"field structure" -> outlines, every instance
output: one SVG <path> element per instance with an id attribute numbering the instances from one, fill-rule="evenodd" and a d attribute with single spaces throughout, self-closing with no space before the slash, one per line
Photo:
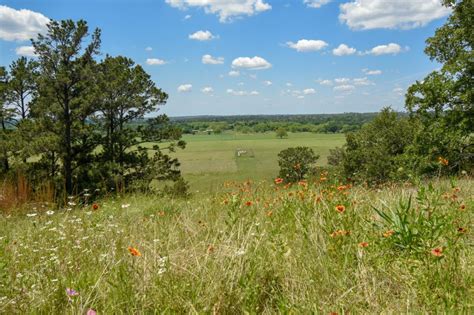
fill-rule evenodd
<path id="1" fill-rule="evenodd" d="M 414 185 L 390 185 L 373 189 L 360 186 L 340 185 L 329 174 L 324 181 L 304 182 L 291 187 L 267 182 L 226 183 L 220 193 L 205 196 L 196 194 L 189 200 L 161 198 L 154 194 L 107 197 L 88 204 L 81 196 L 71 199 L 67 208 L 54 209 L 45 204 L 16 210 L 10 215 L 0 214 L 0 243 L 0 314 L 149 314 L 154 313 L 177 314 L 271 314 L 275 313 L 400 314 L 443 313 L 472 314 L 474 305 L 472 234 L 474 186 L 471 179 L 442 180 Z"/>
<path id="2" fill-rule="evenodd" d="M 221 133 L 223 134 L 199 135 L 186 135 L 182 138 L 187 142 L 186 149 L 178 151 L 172 155 L 177 157 L 181 163 L 181 168 L 184 178 L 190 182 L 192 191 L 217 192 L 224 181 L 265 180 L 272 180 L 278 173 L 277 153 L 289 147 L 307 146 L 313 149 L 315 153 L 320 155 L 317 165 L 326 165 L 329 150 L 335 147 L 344 145 L 344 134 L 289 133 L 288 138 L 278 139 L 274 133 L 245 134 L 231 133 Z M 238 155 L 239 150 L 247 153 Z"/>

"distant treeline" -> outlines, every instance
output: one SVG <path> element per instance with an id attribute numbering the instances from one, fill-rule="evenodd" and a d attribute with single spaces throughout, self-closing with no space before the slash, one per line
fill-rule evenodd
<path id="1" fill-rule="evenodd" d="M 232 131 L 244 133 L 261 133 L 275 131 L 278 129 L 283 128 L 290 132 L 338 133 L 345 133 L 359 130 L 365 124 L 371 121 L 376 117 L 377 113 L 345 113 L 341 114 L 319 114 L 297 115 L 264 115 L 220 116 L 198 116 L 176 117 L 170 118 L 171 122 L 182 129 L 183 133 L 190 134 L 201 132 L 216 133 L 220 133 L 224 131 Z M 134 122 L 138 124 L 146 123 L 146 119 Z M 402 117 L 406 113 L 399 113 Z"/>

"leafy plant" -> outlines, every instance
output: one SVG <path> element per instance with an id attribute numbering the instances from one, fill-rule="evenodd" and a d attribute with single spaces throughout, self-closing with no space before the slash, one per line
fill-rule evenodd
<path id="1" fill-rule="evenodd" d="M 295 147 L 293 148 L 289 148 L 282 151 L 278 154 L 279 159 L 278 162 L 280 166 L 279 177 L 284 179 L 287 182 L 297 182 L 303 180 L 307 174 L 311 172 L 314 168 L 314 165 L 318 159 L 320 155 L 316 155 L 312 149 L 308 147 Z"/>

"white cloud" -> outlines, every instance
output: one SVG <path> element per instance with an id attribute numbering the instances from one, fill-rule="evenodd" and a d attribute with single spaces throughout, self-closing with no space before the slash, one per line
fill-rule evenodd
<path id="1" fill-rule="evenodd" d="M 315 89 L 311 88 L 308 88 L 303 90 L 303 94 L 307 95 L 314 94 L 316 93 Z"/>
<path id="2" fill-rule="evenodd" d="M 380 45 L 372 48 L 370 51 L 366 52 L 366 53 L 378 56 L 379 55 L 387 54 L 391 54 L 395 55 L 401 52 L 402 52 L 401 46 L 395 43 L 390 43 L 386 45 Z"/>
<path id="3" fill-rule="evenodd" d="M 263 84 L 267 86 L 271 86 L 273 83 L 271 81 L 267 80 L 262 82 L 264 83 Z"/>
<path id="4" fill-rule="evenodd" d="M 145 50 L 146 51 L 150 52 L 151 51 L 154 49 L 151 47 L 146 47 Z"/>
<path id="5" fill-rule="evenodd" d="M 325 41 L 319 40 L 312 40 L 302 39 L 300 40 L 299 40 L 295 43 L 291 42 L 287 42 L 288 47 L 289 47 L 298 51 L 299 52 L 309 52 L 316 51 L 320 50 L 324 48 L 328 45 Z"/>
<path id="6" fill-rule="evenodd" d="M 214 90 L 212 87 L 208 86 L 201 89 L 202 94 L 203 93 L 206 94 L 211 94 L 215 91 Z"/>
<path id="7" fill-rule="evenodd" d="M 352 92 L 355 88 L 355 86 L 351 85 L 338 85 L 333 88 L 334 91 L 345 92 Z"/>
<path id="8" fill-rule="evenodd" d="M 399 96 L 403 96 L 404 89 L 403 89 L 399 87 L 395 88 L 393 90 L 394 94 L 395 93 Z"/>
<path id="9" fill-rule="evenodd" d="M 345 84 L 350 82 L 350 79 L 348 78 L 338 78 L 334 79 L 334 82 L 337 84 Z"/>
<path id="10" fill-rule="evenodd" d="M 181 85 L 177 88 L 178 92 L 182 93 L 187 92 L 191 92 L 192 90 L 192 84 L 183 84 Z"/>
<path id="11" fill-rule="evenodd" d="M 235 71 L 233 70 L 229 72 L 228 75 L 232 77 L 237 77 L 241 74 L 240 73 L 239 71 Z"/>
<path id="12" fill-rule="evenodd" d="M 23 41 L 38 37 L 38 33 L 45 33 L 47 29 L 46 26 L 50 20 L 45 16 L 43 14 L 25 9 L 17 10 L 4 5 L 0 5 L 0 39 L 8 41 Z"/>
<path id="13" fill-rule="evenodd" d="M 345 44 L 340 44 L 337 48 L 333 49 L 333 54 L 337 56 L 351 55 L 355 53 L 356 53 L 357 50 L 354 48 L 350 47 Z"/>
<path id="14" fill-rule="evenodd" d="M 333 0 L 304 0 L 304 2 L 308 7 L 315 8 L 319 8 L 327 4 Z"/>
<path id="15" fill-rule="evenodd" d="M 35 54 L 34 47 L 32 46 L 20 46 L 15 49 L 16 54 L 18 55 L 32 57 L 38 56 Z"/>
<path id="16" fill-rule="evenodd" d="M 352 81 L 354 85 L 366 86 L 370 85 L 374 85 L 374 83 L 366 78 L 367 77 L 362 77 L 364 78 L 354 78 Z"/>
<path id="17" fill-rule="evenodd" d="M 202 63 L 205 64 L 209 64 L 214 65 L 223 64 L 224 62 L 224 58 L 222 57 L 214 57 L 208 54 L 202 56 Z"/>
<path id="18" fill-rule="evenodd" d="M 204 41 L 208 41 L 217 38 L 217 36 L 213 35 L 210 31 L 206 30 L 207 31 L 200 30 L 190 35 L 189 34 L 188 38 L 193 40 Z"/>
<path id="19" fill-rule="evenodd" d="M 294 85 L 292 83 L 288 82 L 285 84 L 287 87 L 291 87 Z"/>
<path id="20" fill-rule="evenodd" d="M 341 4 L 339 19 L 346 24 L 352 29 L 363 30 L 380 28 L 399 29 L 409 29 L 424 26 L 434 20 L 445 16 L 449 14 L 451 10 L 441 5 L 441 0 L 424 0 L 420 1 L 408 0 L 391 1 L 383 0 L 353 0 L 353 1 Z"/>
<path id="21" fill-rule="evenodd" d="M 233 60 L 232 65 L 233 68 L 242 68 L 252 70 L 258 70 L 271 68 L 272 66 L 269 62 L 262 58 L 257 56 L 251 58 L 249 57 L 240 57 Z"/>
<path id="22" fill-rule="evenodd" d="M 226 93 L 236 96 L 254 96 L 259 95 L 259 92 L 257 91 L 249 91 L 251 92 L 240 90 L 237 91 L 232 89 L 227 89 Z"/>
<path id="23" fill-rule="evenodd" d="M 376 70 L 362 69 L 363 72 L 367 75 L 378 75 L 382 74 L 382 71 L 380 70 Z"/>
<path id="24" fill-rule="evenodd" d="M 328 79 L 324 80 L 318 80 L 318 81 L 320 85 L 330 86 L 334 83 L 330 80 L 326 80 Z"/>
<path id="25" fill-rule="evenodd" d="M 267 0 L 166 0 L 164 1 L 173 7 L 184 9 L 191 7 L 203 8 L 206 13 L 211 14 L 218 14 L 220 22 L 227 22 L 231 20 L 235 17 L 247 16 L 251 16 L 260 12 L 266 11 L 272 9 L 271 5 L 265 2 Z"/>
<path id="26" fill-rule="evenodd" d="M 187 20 L 191 18 L 192 16 L 188 14 L 188 16 L 187 14 L 184 18 L 184 20 Z"/>
<path id="27" fill-rule="evenodd" d="M 146 61 L 147 64 L 150 65 L 163 65 L 167 63 L 166 61 L 161 59 L 155 58 L 148 58 Z"/>

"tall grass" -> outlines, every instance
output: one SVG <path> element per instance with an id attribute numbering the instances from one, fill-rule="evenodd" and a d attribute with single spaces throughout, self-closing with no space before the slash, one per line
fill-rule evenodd
<path id="1" fill-rule="evenodd" d="M 91 308 L 101 314 L 134 313 L 214 313 L 219 314 L 268 313 L 472 313 L 474 309 L 472 233 L 474 186 L 469 178 L 454 184 L 443 180 L 432 186 L 392 186 L 379 189 L 371 189 L 316 182 L 287 187 L 270 183 L 227 183 L 222 192 L 211 196 L 197 196 L 189 200 L 172 200 L 150 195 L 134 195 L 98 200 L 94 211 L 91 203 L 79 206 L 72 200 L 67 208 L 58 210 L 46 207 L 42 211 L 30 209 L 26 214 L 0 216 L 0 313 L 84 314 Z M 68 295 L 66 288 L 74 289 L 78 293 Z"/>
<path id="2" fill-rule="evenodd" d="M 18 173 L 13 176 L 3 178 L 0 182 L 0 212 L 9 213 L 12 211 L 20 209 L 26 206 L 38 203 L 52 203 L 55 201 L 56 193 L 53 184 L 48 182 L 45 182 L 35 186 L 35 190 L 30 184 L 26 176 L 20 173 Z"/>

